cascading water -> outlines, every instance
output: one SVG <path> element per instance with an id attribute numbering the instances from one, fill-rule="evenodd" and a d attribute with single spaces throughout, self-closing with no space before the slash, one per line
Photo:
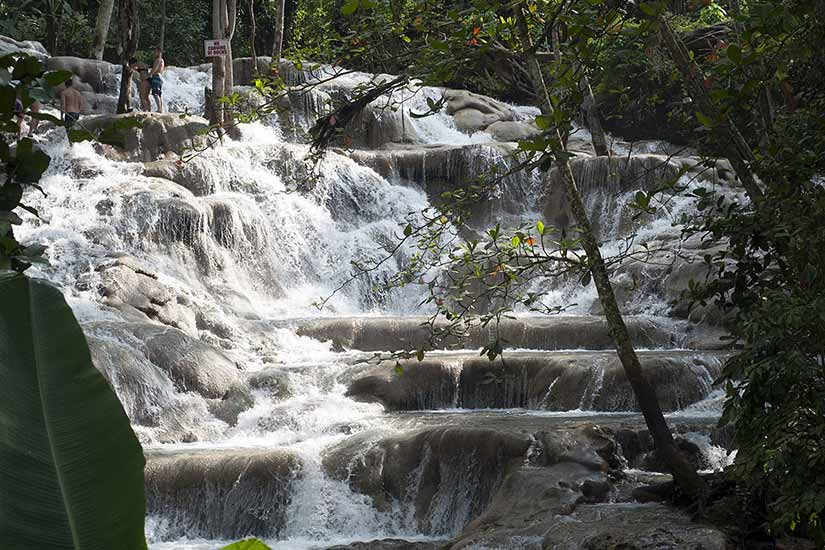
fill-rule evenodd
<path id="1" fill-rule="evenodd" d="M 428 313 L 416 308 L 423 294 L 415 285 L 387 295 L 373 290 L 396 272 L 412 248 L 341 290 L 323 313 L 310 305 L 319 297 L 330 295 L 349 278 L 351 262 L 377 262 L 395 245 L 407 216 L 430 206 L 427 177 L 461 180 L 490 165 L 508 163 L 507 149 L 482 132 L 463 134 L 446 112 L 419 120 L 408 115 L 426 110 L 426 97 L 437 98 L 440 92 L 429 88 L 414 95 L 408 90 L 395 92 L 400 110 L 370 114 L 373 139 L 415 136 L 404 148 L 360 148 L 350 155 L 332 152 L 319 165 L 320 178 L 308 192 L 293 192 L 307 149 L 293 128 L 282 128 L 276 121 L 243 125 L 240 137 L 205 152 L 169 178 L 156 177 L 150 164 L 109 159 L 102 149 L 87 142 L 69 145 L 62 130 L 51 130 L 43 144 L 53 162 L 42 183 L 46 196 L 31 194 L 28 199 L 47 221 L 27 217 L 19 238 L 48 245 L 50 265 L 30 271 L 59 284 L 84 327 L 97 364 L 119 394 L 149 457 L 147 532 L 152 550 L 213 549 L 231 537 L 254 533 L 280 548 L 321 548 L 337 542 L 393 537 L 425 540 L 430 536 L 454 536 L 483 508 L 474 471 L 480 467 L 473 455 L 443 470 L 453 484 L 437 492 L 425 522 L 416 513 L 416 497 L 428 464 L 419 464 L 405 486 L 409 497 L 380 506 L 378 494 L 359 491 L 344 477 L 330 475 L 329 450 L 357 440 L 361 450 L 342 462 L 350 478 L 375 442 L 438 421 L 460 423 L 465 410 L 456 408 L 472 386 L 479 407 L 497 407 L 469 375 L 471 364 L 458 352 L 445 352 L 441 367 L 448 373 L 434 398 L 421 389 L 414 400 L 422 409 L 444 401 L 451 414 L 387 415 L 380 404 L 355 401 L 346 395 L 352 381 L 370 370 L 367 353 L 338 350 L 334 337 L 316 339 L 295 333 L 305 319 L 331 316 L 357 332 L 365 319 Z M 561 369 L 541 378 L 528 361 L 508 382 L 506 407 L 532 405 L 535 423 L 572 401 L 573 417 L 587 417 L 590 409 L 614 412 L 601 397 L 610 392 L 604 357 L 570 357 L 559 369 L 575 366 L 587 375 L 563 377 Z M 487 215 L 530 224 L 541 218 L 543 180 L 537 172 L 506 180 L 500 189 L 501 207 Z M 601 234 L 616 239 L 605 246 L 617 251 L 630 226 L 621 208 L 633 192 L 618 187 L 587 195 L 589 210 L 598 216 Z M 178 112 L 200 113 L 208 71 L 172 68 L 165 75 L 168 106 Z M 556 288 L 553 298 L 579 304 L 569 314 L 590 315 L 596 302 L 594 291 L 572 281 Z M 674 232 L 669 217 L 643 223 L 636 242 L 656 240 Z M 669 307 L 652 293 L 629 305 L 629 313 L 662 315 Z M 313 94 L 339 95 L 371 77 L 358 73 L 318 88 Z M 700 397 L 709 392 L 706 367 L 694 365 L 691 372 L 702 381 Z M 520 347 L 544 350 L 565 349 L 564 337 L 550 347 L 532 346 L 526 335 Z M 499 411 L 496 418 L 520 417 L 525 411 Z M 650 338 L 668 348 L 683 347 L 655 335 Z M 525 120 L 535 111 L 519 107 L 515 116 Z M 666 326 L 678 331 L 681 322 L 657 318 Z M 390 349 L 399 342 L 382 341 L 376 349 Z M 315 99 L 301 108 L 324 109 Z"/>

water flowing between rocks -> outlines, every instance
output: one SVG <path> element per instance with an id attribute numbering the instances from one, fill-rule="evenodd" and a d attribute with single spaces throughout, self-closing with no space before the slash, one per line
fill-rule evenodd
<path id="1" fill-rule="evenodd" d="M 425 543 L 466 535 L 488 548 L 541 548 L 541 535 L 519 532 L 498 546 L 471 531 L 524 476 L 548 476 L 564 463 L 574 487 L 585 487 L 609 460 L 642 479 L 654 468 L 649 439 L 611 344 L 593 289 L 575 281 L 534 281 L 552 291 L 546 303 L 576 304 L 559 316 L 543 317 L 521 313 L 500 327 L 511 350 L 492 364 L 477 353 L 491 335 L 480 328 L 454 349 L 435 350 L 422 361 L 408 361 L 399 377 L 392 362 L 378 366 L 368 361 L 373 352 L 413 348 L 427 338 L 421 323 L 430 312 L 418 306 L 426 290 L 416 284 L 387 294 L 373 291 L 400 268 L 396 259 L 345 287 L 323 312 L 310 305 L 348 279 L 351 261 L 379 260 L 395 243 L 408 215 L 428 207 L 444 189 L 463 183 L 491 166 L 506 166 L 515 144 L 494 139 L 495 131 L 461 132 L 458 113 L 415 119 L 408 111 L 426 111 L 426 97 L 440 97 L 439 89 L 419 91 L 395 113 L 371 109 L 356 122 L 359 139 L 351 151 L 334 150 L 321 162 L 318 183 L 307 192 L 286 192 L 300 177 L 307 148 L 300 132 L 329 99 L 348 93 L 370 76 L 355 74 L 292 99 L 287 111 L 266 121 L 242 125 L 240 134 L 183 166 L 156 154 L 157 141 L 146 127 L 129 155 L 86 142 L 70 145 L 59 128 L 45 135 L 44 146 L 54 161 L 42 183 L 47 196 L 28 197 L 48 223 L 27 216 L 19 236 L 48 245 L 51 264 L 31 271 L 60 285 L 86 332 L 97 365 L 115 388 L 143 444 L 147 460 L 148 535 L 151 550 L 216 549 L 223 542 L 254 534 L 277 548 L 324 548 L 357 540 L 400 538 Z M 674 299 L 698 267 L 674 258 L 673 252 L 659 254 L 657 264 L 628 263 L 613 276 L 643 363 L 676 430 L 703 451 L 703 469 L 719 468 L 731 458 L 722 449 L 725 437 L 714 428 L 722 398 L 711 386 L 725 357 L 711 318 L 695 325 Z M 691 157 L 667 159 L 668 144 L 649 143 L 610 159 L 588 156 L 585 132 L 570 141 L 582 150 L 573 164 L 605 251 L 618 251 L 635 232 L 633 245 L 679 243 L 678 214 L 691 207 L 688 199 L 674 199 L 664 214 L 639 218 L 625 206 L 633 193 L 677 172 Z M 504 225 L 570 223 L 553 178 L 535 172 L 504 178 L 496 198 L 473 213 L 479 229 L 500 220 Z M 164 90 L 173 110 L 200 113 L 207 69 L 169 69 Z M 634 506 L 616 488 L 558 522 L 586 524 L 602 514 L 623 514 Z M 165 115 L 166 140 L 191 120 Z M 535 110 L 510 107 L 511 122 L 526 125 Z M 314 75 L 293 70 L 295 79 L 306 81 Z M 558 535 L 562 541 L 578 538 L 575 530 Z M 615 446 L 607 460 L 602 439 Z M 97 89 L 96 96 L 109 97 L 115 90 Z"/>

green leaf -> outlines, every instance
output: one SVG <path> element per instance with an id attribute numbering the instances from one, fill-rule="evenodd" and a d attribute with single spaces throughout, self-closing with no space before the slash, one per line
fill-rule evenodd
<path id="1" fill-rule="evenodd" d="M 542 221 L 538 221 L 536 224 L 537 230 L 539 234 L 540 235 L 544 235 L 545 231 L 545 225 Z"/>
<path id="2" fill-rule="evenodd" d="M 403 234 L 404 232 L 404 236 L 408 237 L 412 234 L 413 230 L 413 228 L 411 224 L 408 224 L 404 229 Z"/>
<path id="3" fill-rule="evenodd" d="M 741 64 L 742 60 L 742 52 L 740 48 L 736 44 L 732 44 L 727 47 L 726 52 L 728 57 L 737 65 Z"/>
<path id="4" fill-rule="evenodd" d="M 714 127 L 714 123 L 712 119 L 700 111 L 696 111 L 695 115 L 698 121 L 704 126 L 710 128 Z"/>
<path id="5" fill-rule="evenodd" d="M 142 450 L 119 401 L 101 373 L 94 367 L 83 333 L 59 290 L 43 282 L 19 275 L 0 279 L 0 401 L 0 492 L 2 499 L 0 522 L 4 550 L 145 550 L 144 526 L 145 506 Z"/>
<path id="6" fill-rule="evenodd" d="M 237 542 L 224 547 L 220 550 L 270 550 L 272 549 L 261 541 L 253 538 L 254 539 L 248 539 Z"/>
<path id="7" fill-rule="evenodd" d="M 342 5 L 341 10 L 342 14 L 346 16 L 352 15 L 358 9 L 359 5 L 359 0 L 348 0 Z"/>
<path id="8" fill-rule="evenodd" d="M 70 71 L 60 70 L 57 71 L 50 71 L 44 74 L 43 78 L 48 85 L 55 87 L 63 83 L 73 76 Z"/>

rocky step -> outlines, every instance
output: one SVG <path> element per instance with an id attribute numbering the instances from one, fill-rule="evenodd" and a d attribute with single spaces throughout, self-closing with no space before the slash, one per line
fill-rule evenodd
<path id="1" fill-rule="evenodd" d="M 635 419 L 606 423 L 580 420 L 561 423 L 545 422 L 544 426 L 522 423 L 519 430 L 487 422 L 484 426 L 442 425 L 378 437 L 369 432 L 358 434 L 327 450 L 323 460 L 325 471 L 333 478 L 348 482 L 353 489 L 370 497 L 379 510 L 408 510 L 414 518 L 418 531 L 426 535 L 454 537 L 470 528 L 502 495 L 515 482 L 520 486 L 534 483 L 550 496 L 556 515 L 571 515 L 578 505 L 614 502 L 630 502 L 633 488 L 637 487 L 640 480 L 620 473 L 625 466 L 637 464 L 660 470 L 664 467 L 654 454 L 648 434 Z M 681 449 L 697 467 L 703 467 L 701 450 L 689 441 L 679 439 Z"/>
<path id="2" fill-rule="evenodd" d="M 344 481 L 356 492 L 369 496 L 376 509 L 401 514 L 422 534 L 446 539 L 460 535 L 469 524 L 483 517 L 515 478 L 521 482 L 528 478 L 551 492 L 562 491 L 566 505 L 563 509 L 569 515 L 579 504 L 630 501 L 638 484 L 660 478 L 652 474 L 621 474 L 623 467 L 663 470 L 640 416 L 553 418 L 488 411 L 482 414 L 440 415 L 409 413 L 390 415 L 391 430 L 363 431 L 327 448 L 322 455 L 322 471 L 332 479 Z M 287 513 L 293 496 L 302 492 L 301 483 L 318 484 L 300 456 L 290 449 L 178 449 L 148 449 L 146 471 L 147 514 L 164 519 L 163 540 L 174 540 L 184 536 L 226 540 L 252 536 L 280 540 L 290 520 Z M 691 434 L 712 429 L 707 422 L 688 420 L 673 423 L 676 434 Z M 687 441 L 677 439 L 696 467 L 706 467 L 701 449 Z"/>
<path id="3" fill-rule="evenodd" d="M 508 352 L 492 361 L 476 354 L 433 353 L 420 360 L 387 361 L 363 367 L 365 373 L 352 379 L 346 395 L 359 401 L 380 403 L 388 410 L 423 410 L 453 408 L 475 409 L 482 408 L 522 408 L 555 411 L 584 410 L 617 412 L 638 411 L 638 404 L 617 354 L 609 351 L 585 352 Z M 688 351 L 640 351 L 639 356 L 644 374 L 655 390 L 661 407 L 666 411 L 680 410 L 704 399 L 711 393 L 713 381 L 719 376 L 726 354 L 722 352 Z"/>
<path id="4" fill-rule="evenodd" d="M 492 326 L 484 327 L 473 325 L 462 337 L 452 336 L 432 341 L 427 317 L 400 317 L 344 317 L 307 320 L 296 322 L 297 334 L 323 341 L 331 341 L 336 348 L 366 351 L 399 351 L 420 349 L 480 349 L 496 339 Z M 502 319 L 498 327 L 498 335 L 506 349 L 552 350 L 605 350 L 614 348 L 605 319 L 600 316 L 554 316 L 550 317 L 523 317 L 512 319 Z M 689 349 L 720 350 L 725 348 L 725 342 L 720 339 L 725 334 L 718 329 L 662 317 L 641 317 L 627 316 L 625 320 L 635 346 L 642 349 Z M 435 327 L 445 329 L 446 323 L 437 321 Z"/>
<path id="5" fill-rule="evenodd" d="M 297 456 L 287 450 L 244 450 L 206 450 L 169 453 L 147 451 L 145 481 L 148 516 L 161 516 L 168 524 L 164 535 L 171 539 L 186 537 L 201 537 L 209 539 L 223 539 L 240 538 L 252 535 L 277 539 L 286 522 L 286 511 L 294 483 L 301 477 L 302 463 Z"/>

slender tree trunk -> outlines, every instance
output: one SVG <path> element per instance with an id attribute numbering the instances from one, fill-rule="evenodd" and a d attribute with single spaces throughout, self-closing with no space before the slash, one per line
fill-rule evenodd
<path id="1" fill-rule="evenodd" d="M 48 13 L 45 19 L 46 24 L 47 44 L 47 48 L 51 56 L 61 55 L 57 50 L 58 34 L 59 7 L 62 3 L 58 0 L 48 0 L 47 5 Z"/>
<path id="2" fill-rule="evenodd" d="M 212 91 L 211 95 L 212 101 L 212 107 L 209 118 L 211 124 L 222 125 L 224 120 L 223 113 L 224 107 L 220 100 L 224 96 L 225 70 L 225 57 L 221 56 L 216 56 L 212 58 L 213 71 L 212 69 Z M 213 31 L 213 35 L 216 39 L 220 39 L 224 38 L 225 31 L 224 22 L 226 18 L 225 14 L 226 10 L 226 0 L 213 0 L 213 11 L 212 15 Z"/>
<path id="3" fill-rule="evenodd" d="M 114 4 L 114 0 L 100 0 L 98 8 L 93 46 L 91 56 L 95 59 L 102 61 L 109 30 Z"/>
<path id="4" fill-rule="evenodd" d="M 121 0 L 119 6 L 119 28 L 121 39 L 121 49 L 120 53 L 122 68 L 122 74 L 117 109 L 118 114 L 131 111 L 132 79 L 132 70 L 128 62 L 130 58 L 134 56 L 137 48 L 139 31 L 138 16 L 136 0 Z"/>
<path id="5" fill-rule="evenodd" d="M 580 80 L 580 88 L 583 97 L 582 108 L 585 114 L 587 124 L 591 134 L 592 143 L 597 156 L 609 156 L 610 150 L 608 146 L 605 132 L 601 123 L 598 105 L 588 78 L 584 73 Z"/>
<path id="6" fill-rule="evenodd" d="M 223 92 L 225 96 L 232 96 L 234 89 L 234 68 L 232 48 L 232 41 L 236 27 L 237 7 L 237 0 L 226 0 L 225 37 L 228 43 L 225 64 L 224 87 Z M 231 124 L 234 119 L 233 114 L 231 109 L 224 109 L 224 125 Z"/>
<path id="7" fill-rule="evenodd" d="M 760 185 L 752 168 L 755 158 L 750 147 L 730 117 L 721 113 L 711 97 L 701 69 L 691 57 L 686 46 L 676 34 L 664 16 L 660 15 L 656 19 L 660 43 L 669 53 L 688 86 L 689 93 L 698 110 L 715 124 L 714 128 L 722 153 L 728 158 L 751 201 L 758 205 L 764 198 Z"/>
<path id="8" fill-rule="evenodd" d="M 277 9 L 275 19 L 275 25 L 273 38 L 272 57 L 272 64 L 277 67 L 281 60 L 283 49 L 284 26 L 285 10 L 285 0 L 276 0 Z"/>
<path id="9" fill-rule="evenodd" d="M 562 144 L 560 132 L 555 128 L 556 145 L 553 154 L 579 230 L 583 250 L 586 254 L 592 276 L 618 356 L 633 390 L 654 442 L 657 451 L 670 469 L 675 481 L 683 491 L 700 499 L 706 493 L 705 482 L 677 450 L 669 427 L 665 419 L 653 388 L 642 372 L 641 366 L 617 303 L 608 271 L 591 227 L 587 213 L 576 183 L 567 152 Z M 525 58 L 544 113 L 552 116 L 554 110 L 547 88 L 540 62 L 533 51 L 523 5 L 516 10 L 517 20 L 520 36 L 525 48 Z"/>
<path id="10" fill-rule="evenodd" d="M 162 50 L 164 50 L 165 39 L 166 17 L 166 0 L 161 0 L 160 26 L 158 47 Z"/>
<path id="11" fill-rule="evenodd" d="M 253 77 L 257 77 L 259 73 L 257 58 L 256 39 L 256 21 L 254 0 L 249 0 L 250 24 L 250 39 L 252 59 L 252 73 Z"/>

